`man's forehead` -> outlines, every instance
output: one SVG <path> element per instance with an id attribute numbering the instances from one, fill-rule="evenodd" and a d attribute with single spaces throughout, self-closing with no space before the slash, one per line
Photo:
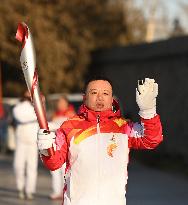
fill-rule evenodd
<path id="1" fill-rule="evenodd" d="M 88 85 L 88 90 L 94 89 L 99 90 L 110 90 L 108 91 L 112 90 L 112 87 L 108 81 L 102 80 L 98 80 L 94 81 L 91 81 Z"/>
<path id="2" fill-rule="evenodd" d="M 101 91 L 110 92 L 108 93 L 112 92 L 112 89 L 106 88 L 95 88 L 97 89 L 93 88 L 89 88 L 88 91 L 88 92 L 97 91 Z"/>

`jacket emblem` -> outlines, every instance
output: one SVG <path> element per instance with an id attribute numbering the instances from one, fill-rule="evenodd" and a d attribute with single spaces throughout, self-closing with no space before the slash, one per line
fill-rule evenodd
<path id="1" fill-rule="evenodd" d="M 107 154 L 111 157 L 113 157 L 113 153 L 117 148 L 118 147 L 116 141 L 114 133 L 112 137 L 113 138 L 111 138 L 107 147 Z"/>

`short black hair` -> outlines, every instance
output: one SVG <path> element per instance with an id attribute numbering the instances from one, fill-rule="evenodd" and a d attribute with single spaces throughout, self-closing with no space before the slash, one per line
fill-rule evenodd
<path id="1" fill-rule="evenodd" d="M 84 87 L 83 93 L 85 93 L 90 82 L 100 80 L 106 81 L 110 84 L 112 88 L 112 93 L 113 91 L 113 84 L 111 80 L 107 77 L 105 76 L 100 76 L 102 75 L 98 76 L 92 76 L 86 79 Z"/>

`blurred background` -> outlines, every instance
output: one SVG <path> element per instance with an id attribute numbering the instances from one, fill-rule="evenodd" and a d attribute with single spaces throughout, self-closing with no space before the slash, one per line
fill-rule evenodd
<path id="1" fill-rule="evenodd" d="M 55 0 L 0 0 L 0 109 L 1 121 L 6 122 L 8 128 L 6 142 L 6 152 L 14 151 L 15 146 L 12 138 L 14 129 L 9 129 L 12 122 L 12 116 L 11 111 L 26 88 L 24 78 L 19 61 L 21 47 L 15 38 L 18 22 L 25 22 L 29 27 L 32 34 L 36 51 L 38 72 L 41 91 L 46 97 L 47 111 L 50 115 L 54 108 L 54 102 L 58 100 L 62 93 L 67 93 L 70 101 L 77 109 L 81 102 L 84 82 L 87 77 L 93 75 L 105 75 L 113 81 L 115 89 L 115 95 L 119 99 L 124 116 L 133 120 L 138 120 L 138 110 L 135 99 L 135 89 L 137 85 L 137 80 L 147 77 L 154 78 L 159 85 L 159 95 L 157 101 L 157 110 L 160 115 L 163 126 L 164 141 L 155 151 L 142 151 L 132 152 L 130 157 L 152 167 L 156 167 L 170 172 L 174 172 L 187 177 L 188 173 L 188 135 L 186 130 L 187 126 L 188 104 L 188 86 L 187 82 L 188 70 L 188 0 L 81 0 L 71 0 L 67 1 Z M 4 149 L 1 140 L 1 151 Z"/>

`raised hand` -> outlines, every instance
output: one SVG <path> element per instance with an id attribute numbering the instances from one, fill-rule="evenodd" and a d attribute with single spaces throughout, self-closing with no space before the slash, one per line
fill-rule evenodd
<path id="1" fill-rule="evenodd" d="M 142 81 L 142 83 L 138 83 L 138 87 L 136 90 L 136 101 L 140 109 L 139 114 L 142 118 L 149 119 L 155 116 L 156 114 L 156 98 L 158 94 L 158 84 L 154 82 L 156 81 L 153 79 L 145 78 L 145 81 Z"/>

